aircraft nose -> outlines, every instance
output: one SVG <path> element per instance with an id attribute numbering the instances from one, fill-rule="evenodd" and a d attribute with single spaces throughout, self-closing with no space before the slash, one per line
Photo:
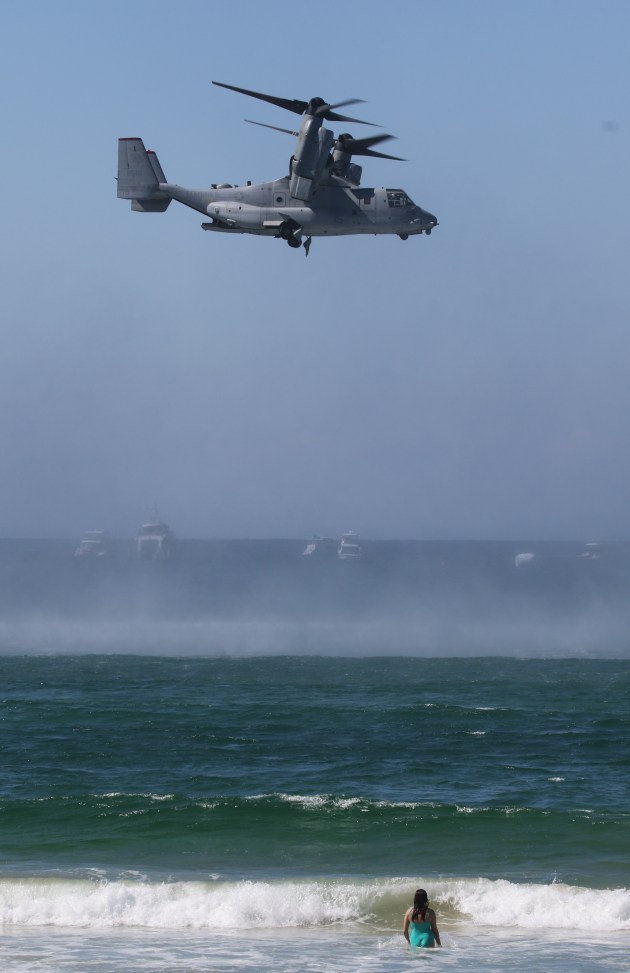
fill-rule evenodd
<path id="1" fill-rule="evenodd" d="M 423 232 L 428 235 L 439 224 L 436 216 L 418 207 L 413 223 L 419 226 L 419 232 Z"/>
<path id="2" fill-rule="evenodd" d="M 418 225 L 421 231 L 430 232 L 434 227 L 438 225 L 438 220 L 436 216 L 416 205 L 413 215 L 412 221 L 417 227 Z"/>

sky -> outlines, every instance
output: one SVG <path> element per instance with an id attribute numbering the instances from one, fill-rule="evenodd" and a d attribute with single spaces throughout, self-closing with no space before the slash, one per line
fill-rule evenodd
<path id="1" fill-rule="evenodd" d="M 366 538 L 627 540 L 630 536 L 630 333 L 628 258 L 630 251 L 630 6 L 624 1 L 367 0 L 311 6 L 276 0 L 265 2 L 37 2 L 5 0 L 0 11 L 0 75 L 4 137 L 0 251 L 0 537 L 73 537 L 100 527 L 119 537 L 132 536 L 155 504 L 179 537 L 307 537 L 353 529 Z M 169 180 L 192 188 L 284 176 L 291 145 L 288 137 L 243 123 L 245 118 L 292 128 L 298 116 L 211 85 L 214 80 L 290 98 L 366 99 L 352 111 L 399 138 L 384 149 L 409 161 L 364 160 L 363 185 L 399 187 L 440 220 L 432 236 L 315 238 L 308 258 L 280 241 L 201 232 L 202 216 L 174 202 L 165 214 L 135 214 L 115 193 L 117 138 L 138 135 L 156 152 Z"/>

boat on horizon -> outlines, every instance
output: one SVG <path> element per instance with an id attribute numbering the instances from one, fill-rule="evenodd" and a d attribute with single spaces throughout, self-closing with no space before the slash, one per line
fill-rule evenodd
<path id="1" fill-rule="evenodd" d="M 317 559 L 334 557 L 337 551 L 337 542 L 332 538 L 314 535 L 312 539 L 306 546 L 302 553 L 302 557 L 308 557 Z"/>
<path id="2" fill-rule="evenodd" d="M 104 556 L 108 553 L 110 537 L 109 532 L 104 529 L 86 531 L 74 552 L 74 557 L 81 558 L 99 558 Z"/>
<path id="3" fill-rule="evenodd" d="M 158 508 L 154 506 L 150 519 L 142 525 L 138 533 L 136 548 L 137 557 L 141 560 L 165 560 L 170 558 L 173 552 L 174 538 L 169 526 L 160 518 Z"/>
<path id="4" fill-rule="evenodd" d="M 339 559 L 344 560 L 358 560 L 362 558 L 363 554 L 359 541 L 358 535 L 353 531 L 348 531 L 343 534 L 337 551 Z"/>

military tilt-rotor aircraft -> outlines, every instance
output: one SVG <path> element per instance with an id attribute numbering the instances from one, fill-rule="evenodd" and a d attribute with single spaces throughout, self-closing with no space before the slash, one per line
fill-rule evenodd
<path id="1" fill-rule="evenodd" d="M 135 212 L 164 212 L 173 199 L 210 217 L 210 222 L 201 223 L 204 230 L 232 233 L 247 233 L 285 239 L 291 248 L 303 246 L 307 256 L 312 237 L 358 234 L 397 234 L 403 241 L 412 235 L 429 234 L 438 223 L 436 217 L 415 204 L 403 189 L 365 188 L 360 186 L 362 167 L 351 161 L 353 155 L 402 161 L 397 157 L 377 151 L 373 147 L 393 138 L 386 134 L 357 139 L 346 133 L 336 136 L 322 125 L 324 121 L 372 125 L 339 113 L 334 109 L 358 103 L 358 98 L 331 105 L 319 97 L 305 101 L 285 99 L 213 81 L 217 85 L 278 106 L 303 116 L 299 132 L 257 122 L 253 123 L 296 137 L 297 141 L 289 166 L 289 174 L 274 181 L 252 185 L 213 184 L 209 189 L 188 189 L 167 181 L 155 152 L 146 149 L 141 138 L 123 138 L 119 140 L 117 197 L 130 200 Z"/>

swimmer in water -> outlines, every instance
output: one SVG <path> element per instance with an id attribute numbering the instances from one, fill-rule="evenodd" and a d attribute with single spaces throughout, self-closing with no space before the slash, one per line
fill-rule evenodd
<path id="1" fill-rule="evenodd" d="M 427 891 L 420 889 L 415 892 L 413 906 L 406 911 L 404 918 L 403 935 L 411 947 L 441 947 L 441 942 L 434 910 L 429 907 Z"/>

